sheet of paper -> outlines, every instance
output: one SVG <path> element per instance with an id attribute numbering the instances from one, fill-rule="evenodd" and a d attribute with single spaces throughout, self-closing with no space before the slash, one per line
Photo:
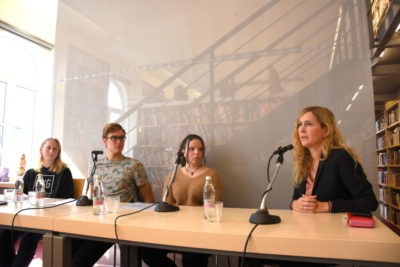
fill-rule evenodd
<path id="1" fill-rule="evenodd" d="M 150 207 L 146 210 L 154 210 L 155 205 L 153 204 L 155 203 L 147 203 L 139 202 L 135 202 L 133 203 L 129 203 L 120 207 L 120 209 L 131 210 L 139 210 L 143 209 L 147 207 Z M 151 206 L 152 205 L 154 206 Z"/>

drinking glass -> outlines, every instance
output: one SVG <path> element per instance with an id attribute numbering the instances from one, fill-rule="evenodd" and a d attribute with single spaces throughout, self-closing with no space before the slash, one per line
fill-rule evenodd
<path id="1" fill-rule="evenodd" d="M 120 196 L 106 196 L 105 199 L 105 208 L 108 214 L 109 213 L 117 213 L 118 209 L 119 209 L 120 201 Z"/>

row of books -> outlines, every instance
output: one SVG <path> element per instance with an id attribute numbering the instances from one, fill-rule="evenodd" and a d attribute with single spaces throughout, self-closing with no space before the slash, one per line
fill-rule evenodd
<path id="1" fill-rule="evenodd" d="M 378 132 L 384 129 L 385 129 L 386 125 L 384 118 L 384 116 L 382 115 L 380 116 L 376 119 L 376 132 Z"/>
<path id="2" fill-rule="evenodd" d="M 378 170 L 378 180 L 380 184 L 389 185 L 387 186 L 399 187 L 400 189 L 400 173 L 396 173 L 392 171 L 382 170 Z"/>
<path id="3" fill-rule="evenodd" d="M 381 217 L 395 225 L 400 226 L 400 211 L 393 208 L 382 203 L 380 203 L 380 213 Z"/>
<path id="4" fill-rule="evenodd" d="M 384 152 L 380 153 L 378 155 L 378 166 L 381 166 L 388 165 L 387 154 Z"/>
<path id="5" fill-rule="evenodd" d="M 387 170 L 378 170 L 378 173 L 377 173 L 379 184 L 383 184 L 388 185 L 387 176 Z"/>
<path id="6" fill-rule="evenodd" d="M 399 206 L 400 200 L 400 191 L 388 188 L 379 188 L 379 197 L 381 201 L 394 206 L 400 209 L 400 204 Z"/>
<path id="7" fill-rule="evenodd" d="M 393 165 L 400 165 L 400 149 L 396 149 L 398 150 L 388 150 L 388 153 L 384 152 L 379 153 L 378 156 L 378 166 Z"/>
<path id="8" fill-rule="evenodd" d="M 398 126 L 393 132 L 389 132 L 387 135 L 388 146 L 391 146 L 400 145 L 400 129 Z"/>
<path id="9" fill-rule="evenodd" d="M 224 144 L 231 140 L 234 136 L 244 129 L 248 127 L 247 125 L 239 124 L 218 124 L 213 126 L 208 124 L 207 125 L 199 124 L 194 124 L 192 125 L 173 126 L 157 127 L 148 127 L 140 128 L 138 134 L 138 145 L 145 146 L 168 146 L 173 147 L 177 146 L 186 135 L 192 133 L 200 134 L 207 143 L 207 140 L 213 140 L 215 144 L 219 145 Z"/>
<path id="10" fill-rule="evenodd" d="M 378 136 L 376 142 L 377 140 L 377 150 L 380 150 L 385 148 L 386 147 L 385 144 L 385 140 L 384 136 Z"/>
<path id="11" fill-rule="evenodd" d="M 399 121 L 399 107 L 397 106 L 387 114 L 387 116 L 388 126 L 389 126 Z"/>
<path id="12" fill-rule="evenodd" d="M 168 146 L 173 147 L 178 146 L 181 141 L 187 134 L 194 133 L 198 134 L 206 140 L 210 140 L 209 137 L 210 129 L 209 125 L 199 124 L 194 124 L 190 125 L 174 126 L 169 125 L 164 127 L 147 127 L 139 128 L 138 135 L 138 144 L 144 146 Z"/>
<path id="13" fill-rule="evenodd" d="M 371 1 L 372 5 L 371 9 L 372 23 L 374 33 L 376 34 L 382 22 L 382 19 L 386 12 L 386 11 L 390 4 L 390 0 L 382 0 L 380 1 Z"/>
<path id="14" fill-rule="evenodd" d="M 387 160 L 390 165 L 400 165 L 400 149 L 396 149 L 398 150 L 389 150 L 387 154 Z"/>
<path id="15" fill-rule="evenodd" d="M 174 124 L 178 124 L 201 123 L 205 124 L 213 122 L 217 123 L 232 122 L 254 121 L 262 117 L 271 110 L 271 106 L 275 106 L 276 104 L 258 100 L 248 100 L 244 101 L 239 101 L 216 103 L 189 104 L 178 106 L 170 106 L 148 107 L 140 109 L 138 113 L 138 125 L 145 126 L 160 126 Z"/>
<path id="16" fill-rule="evenodd" d="M 176 153 L 178 149 L 178 143 L 175 148 L 165 147 L 145 147 L 137 146 L 133 149 L 135 158 L 139 159 L 144 165 L 149 167 L 158 166 L 164 166 L 166 167 L 174 164 L 176 157 Z"/>

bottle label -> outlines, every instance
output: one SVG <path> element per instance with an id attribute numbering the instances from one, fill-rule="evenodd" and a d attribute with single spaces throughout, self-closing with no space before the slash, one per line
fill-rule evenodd
<path id="1" fill-rule="evenodd" d="M 213 202 L 204 202 L 204 207 L 207 208 L 214 208 L 214 206 L 215 206 Z"/>
<path id="2" fill-rule="evenodd" d="M 44 198 L 44 194 L 40 193 L 42 192 L 37 192 L 36 194 L 36 198 L 39 199 L 40 199 Z"/>
<path id="3" fill-rule="evenodd" d="M 16 191 L 15 194 L 17 196 L 21 196 L 22 194 L 22 192 L 20 192 Z"/>
<path id="4" fill-rule="evenodd" d="M 103 200 L 94 200 L 94 205 L 103 205 Z"/>

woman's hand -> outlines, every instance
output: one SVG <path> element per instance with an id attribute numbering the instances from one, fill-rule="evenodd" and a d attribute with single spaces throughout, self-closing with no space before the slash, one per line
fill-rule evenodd
<path id="1" fill-rule="evenodd" d="M 330 212 L 330 207 L 329 202 L 323 202 L 317 201 L 317 207 L 314 211 L 315 213 L 319 213 Z"/>
<path id="2" fill-rule="evenodd" d="M 330 210 L 329 203 L 327 202 L 322 202 L 317 200 L 317 195 L 309 196 L 303 194 L 300 198 L 292 202 L 292 209 L 299 212 L 312 213 L 316 213 L 329 212 Z"/>
<path id="3" fill-rule="evenodd" d="M 309 196 L 303 194 L 300 198 L 292 202 L 292 206 L 293 210 L 300 212 L 311 213 L 315 212 L 316 208 L 317 209 L 318 204 L 317 195 Z"/>

